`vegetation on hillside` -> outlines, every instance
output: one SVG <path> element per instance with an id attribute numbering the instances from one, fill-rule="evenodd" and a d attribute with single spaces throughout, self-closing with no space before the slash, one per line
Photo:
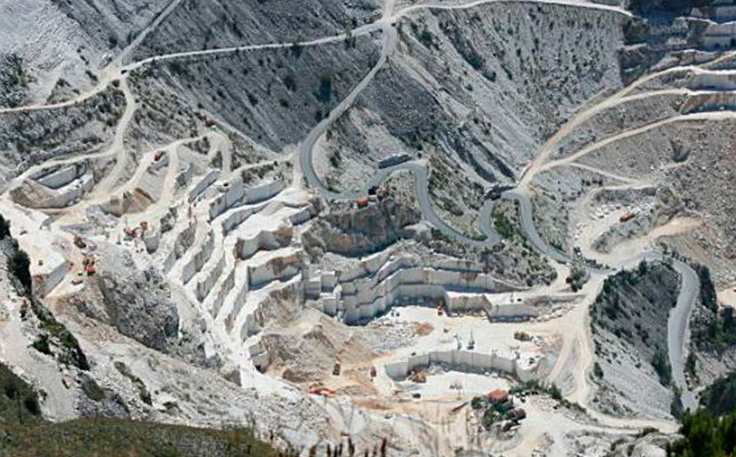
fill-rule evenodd
<path id="1" fill-rule="evenodd" d="M 32 424 L 16 425 L 0 425 L 0 431 L 4 438 L 0 445 L 0 454 L 18 457 L 92 457 L 105 456 L 156 457 L 266 457 L 291 454 L 281 454 L 266 444 L 254 438 L 251 433 L 243 429 L 217 430 L 115 419 L 79 419 L 70 422 L 54 423 L 39 421 Z"/>
<path id="2" fill-rule="evenodd" d="M 668 457 L 731 457 L 736 455 L 736 409 L 727 415 L 720 417 L 710 415 L 707 411 L 700 410 L 694 414 L 685 413 L 682 426 L 680 432 L 684 437 L 668 446 L 667 453 Z"/>
<path id="3" fill-rule="evenodd" d="M 115 419 L 82 419 L 61 423 L 50 423 L 42 419 L 37 395 L 30 385 L 17 376 L 6 366 L 0 363 L 0 452 L 1 456 L 26 457 L 88 457 L 111 456 L 144 457 L 268 457 L 292 455 L 288 453 L 279 453 L 270 446 L 256 439 L 248 429 L 215 430 Z"/>
<path id="4" fill-rule="evenodd" d="M 657 11 L 680 11 L 689 10 L 690 8 L 707 6 L 714 2 L 712 0 L 631 0 L 629 7 L 633 11 L 642 14 Z"/>
<path id="5" fill-rule="evenodd" d="M 12 253 L 8 258 L 7 263 L 8 271 L 15 276 L 26 291 L 30 292 L 32 289 L 32 280 L 30 270 L 30 260 L 27 254 L 14 243 Z"/>
<path id="6" fill-rule="evenodd" d="M 594 333 L 598 328 L 607 330 L 623 341 L 638 348 L 650 362 L 657 373 L 662 385 L 669 386 L 671 379 L 671 370 L 666 352 L 666 325 L 670 309 L 675 304 L 678 291 L 677 282 L 678 276 L 668 265 L 659 262 L 653 263 L 641 262 L 635 270 L 623 270 L 609 277 L 604 281 L 602 289 L 590 310 Z"/>
<path id="7" fill-rule="evenodd" d="M 0 428 L 4 424 L 8 423 L 27 424 L 39 420 L 40 416 L 40 408 L 36 392 L 6 366 L 0 363 Z"/>
<path id="8" fill-rule="evenodd" d="M 730 348 L 736 347 L 736 315 L 733 308 L 718 306 L 715 289 L 709 270 L 706 266 L 696 264 L 692 267 L 697 271 L 700 282 L 699 300 L 702 306 L 710 313 L 710 317 L 702 326 L 700 322 L 693 323 L 693 341 L 698 348 L 704 350 L 711 350 L 720 353 Z"/>
<path id="9" fill-rule="evenodd" d="M 10 226 L 8 221 L 1 215 L 0 216 L 0 241 L 5 239 L 6 237 L 10 235 Z"/>
<path id="10" fill-rule="evenodd" d="M 30 270 L 30 260 L 27 254 L 20 248 L 15 240 L 10 237 L 9 222 L 0 215 L 0 240 L 10 239 L 5 245 L 5 254 L 7 258 L 7 266 L 10 273 L 16 280 L 16 288 L 19 293 L 25 296 L 28 304 L 30 309 L 38 320 L 39 326 L 42 331 L 32 344 L 33 348 L 46 355 L 55 355 L 61 363 L 74 366 L 82 370 L 89 370 L 89 363 L 75 336 L 61 323 L 53 315 L 32 293 L 32 278 Z M 28 318 L 25 309 L 21 314 L 22 318 Z M 58 349 L 52 351 L 52 346 Z"/>
<path id="11" fill-rule="evenodd" d="M 651 367 L 660 385 L 673 391 L 669 403 L 669 413 L 679 421 L 684 413 L 680 390 L 673 384 L 672 369 L 667 351 L 667 325 L 670 311 L 676 304 L 680 288 L 680 277 L 668 261 L 647 262 L 643 261 L 634 269 L 621 271 L 605 279 L 601 291 L 590 308 L 591 322 L 597 360 L 592 372 L 601 385 L 601 398 L 609 401 L 613 392 L 618 391 L 625 402 L 635 399 L 638 394 L 634 386 L 639 384 L 635 378 L 640 374 L 647 376 Z M 658 389 L 659 407 L 666 408 L 664 392 Z M 634 359 L 633 363 L 621 361 L 621 352 Z M 624 403 L 631 409 L 633 403 Z"/>
<path id="12" fill-rule="evenodd" d="M 663 350 L 659 349 L 654 353 L 651 362 L 656 372 L 659 377 L 660 383 L 664 386 L 669 386 L 672 380 L 671 366 L 669 362 L 668 356 Z"/>
<path id="13" fill-rule="evenodd" d="M 700 405 L 710 413 L 717 416 L 727 414 L 732 411 L 736 411 L 736 369 L 729 374 L 718 379 L 701 393 L 700 398 Z"/>

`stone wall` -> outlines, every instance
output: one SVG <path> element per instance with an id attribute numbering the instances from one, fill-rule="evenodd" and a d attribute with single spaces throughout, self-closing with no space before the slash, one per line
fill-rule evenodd
<path id="1" fill-rule="evenodd" d="M 523 362 L 519 359 L 512 359 L 494 354 L 484 354 L 475 352 L 458 350 L 436 351 L 425 354 L 413 356 L 406 361 L 391 363 L 384 366 L 386 374 L 395 381 L 402 381 L 413 371 L 417 369 L 425 369 L 434 364 L 444 365 L 458 371 L 475 372 L 498 371 L 517 377 L 523 382 L 536 377 L 537 364 L 525 364 L 528 366 L 522 366 Z"/>

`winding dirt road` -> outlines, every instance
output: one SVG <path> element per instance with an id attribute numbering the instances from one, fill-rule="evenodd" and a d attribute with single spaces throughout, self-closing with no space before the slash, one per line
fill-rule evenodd
<path id="1" fill-rule="evenodd" d="M 378 61 L 358 84 L 300 143 L 297 156 L 300 170 L 312 189 L 329 200 L 354 200 L 367 194 L 368 188 L 382 182 L 395 171 L 406 170 L 414 176 L 416 197 L 424 218 L 443 233 L 469 245 L 480 247 L 490 247 L 502 242 L 490 223 L 494 201 L 487 200 L 482 207 L 480 229 L 486 239 L 478 240 L 468 237 L 446 223 L 435 212 L 428 189 L 428 169 L 425 161 L 413 161 L 377 171 L 365 188 L 357 192 L 336 193 L 326 188 L 314 170 L 312 156 L 316 142 L 338 118 L 344 114 L 385 65 L 397 48 L 398 36 L 395 24 L 398 19 L 424 9 L 448 10 L 472 8 L 491 3 L 514 3 L 518 0 L 485 0 L 456 4 L 420 4 L 407 7 L 395 12 L 395 0 L 387 0 L 381 18 L 376 22 L 357 28 L 352 35 L 382 33 L 383 45 Z M 582 111 L 565 124 L 543 146 L 523 174 L 516 189 L 504 193 L 501 198 L 519 201 L 522 228 L 530 241 L 540 253 L 558 264 L 570 263 L 570 257 L 551 246 L 540 236 L 534 223 L 532 203 L 529 199 L 531 183 L 538 173 L 560 166 L 588 167 L 575 161 L 603 147 L 658 127 L 682 121 L 732 119 L 736 113 L 716 112 L 682 115 L 652 123 L 611 136 L 588 146 L 565 158 L 550 161 L 560 142 L 578 127 L 602 111 L 635 100 L 666 94 L 685 94 L 694 92 L 684 88 L 631 94 L 659 76 L 678 71 L 713 72 L 697 65 L 670 69 L 648 75 L 600 102 Z M 98 86 L 70 101 L 54 104 L 0 109 L 0 114 L 56 109 L 73 106 L 102 92 L 114 81 L 119 81 L 126 100 L 125 112 L 119 122 L 113 144 L 109 150 L 94 157 L 115 157 L 116 163 L 112 171 L 102 182 L 93 196 L 93 201 L 111 190 L 122 177 L 128 164 L 124 146 L 124 135 L 136 109 L 136 102 L 127 84 L 127 73 L 156 62 L 252 50 L 281 49 L 292 47 L 294 42 L 243 46 L 175 53 L 152 57 L 136 62 L 124 64 L 135 48 L 181 4 L 181 0 L 173 0 L 101 74 Z M 593 281 L 586 291 L 588 304 L 575 309 L 576 328 L 569 328 L 557 366 L 553 370 L 551 379 L 561 376 L 563 365 L 571 361 L 575 363 L 575 388 L 568 394 L 571 399 L 587 406 L 593 390 L 588 375 L 593 359 L 589 324 L 586 320 L 588 305 L 596 296 L 604 275 L 594 273 Z M 686 264 L 675 261 L 674 266 L 683 279 L 676 306 L 671 312 L 668 324 L 668 350 L 676 384 L 685 388 L 684 367 L 684 344 L 687 338 L 689 316 L 699 288 L 697 274 Z M 670 432 L 676 426 L 670 422 L 612 418 L 589 408 L 588 413 L 601 424 L 612 429 L 628 429 L 652 425 Z M 572 0 L 534 0 L 538 3 L 549 3 L 604 10 L 626 15 L 631 14 L 617 7 Z M 163 194 L 170 195 L 173 191 L 173 179 L 178 168 L 175 144 L 166 148 L 171 155 Z M 344 34 L 298 43 L 302 46 L 314 46 L 342 41 L 348 37 Z M 621 259 L 613 266 L 619 268 L 645 258 L 654 260 L 662 257 L 652 251 L 639 257 Z M 696 406 L 694 395 L 683 388 L 683 402 L 687 408 Z M 728 53 L 704 66 L 733 57 L 736 53 Z M 66 163 L 93 158 L 88 156 L 53 162 Z M 21 176 L 29 176 L 30 170 Z"/>

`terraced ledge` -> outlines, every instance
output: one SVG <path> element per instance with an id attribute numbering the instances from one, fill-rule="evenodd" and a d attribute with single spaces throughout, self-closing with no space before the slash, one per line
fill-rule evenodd
<path id="1" fill-rule="evenodd" d="M 182 283 L 186 285 L 193 278 L 195 274 L 199 272 L 212 255 L 215 247 L 215 238 L 214 231 L 210 230 L 207 235 L 206 238 L 201 245 L 201 249 L 195 253 L 189 261 L 183 266 L 181 279 Z"/>
<path id="2" fill-rule="evenodd" d="M 217 318 L 218 315 L 224 304 L 226 299 L 235 286 L 235 268 L 232 268 L 229 273 L 225 278 L 220 287 L 217 294 L 211 304 L 210 313 L 213 318 Z"/>
<path id="3" fill-rule="evenodd" d="M 265 208 L 265 204 L 257 206 L 233 209 L 222 221 L 222 228 L 223 236 L 227 236 L 231 232 L 239 227 L 245 220 L 261 211 Z"/>
<path id="4" fill-rule="evenodd" d="M 248 273 L 248 284 L 250 289 L 257 289 L 275 281 L 286 281 L 301 272 L 304 266 L 304 258 L 302 252 L 294 248 L 285 248 L 283 253 L 275 251 L 276 255 L 270 256 L 260 263 L 249 264 L 247 269 Z"/>
<path id="5" fill-rule="evenodd" d="M 93 188 L 96 183 L 94 174 L 90 172 L 90 162 L 86 160 L 73 165 L 62 167 L 51 167 L 51 171 L 45 170 L 25 180 L 17 187 L 11 190 L 11 195 L 14 201 L 26 207 L 39 209 L 46 208 L 64 208 L 79 200 Z"/>
<path id="6" fill-rule="evenodd" d="M 540 309 L 521 303 L 495 307 L 485 294 L 522 290 L 522 288 L 483 273 L 481 267 L 472 263 L 447 260 L 428 267 L 418 266 L 418 260 L 410 256 L 403 256 L 393 259 L 378 256 L 367 259 L 357 268 L 346 273 L 324 272 L 315 273 L 305 284 L 305 296 L 316 301 L 316 307 L 327 314 L 338 315 L 349 325 L 358 324 L 379 316 L 394 306 L 423 303 L 432 306 L 443 304 L 450 313 L 484 311 L 495 318 L 515 316 L 526 318 L 537 317 Z"/>
<path id="7" fill-rule="evenodd" d="M 220 175 L 220 170 L 210 170 L 207 174 L 200 179 L 189 192 L 188 199 L 189 203 L 192 203 L 201 195 L 213 184 L 219 179 Z"/>
<path id="8" fill-rule="evenodd" d="M 196 287 L 196 297 L 201 303 L 207 297 L 225 268 L 225 254 L 223 253 L 218 260 L 210 270 L 210 271 L 204 274 L 204 278 L 198 280 Z"/>
<path id="9" fill-rule="evenodd" d="M 293 231 L 290 227 L 284 226 L 280 226 L 273 230 L 262 230 L 253 236 L 245 238 L 238 238 L 235 249 L 238 258 L 242 260 L 248 260 L 260 251 L 270 251 L 280 249 L 290 245 L 293 237 Z"/>
<path id="10" fill-rule="evenodd" d="M 412 372 L 418 369 L 425 369 L 434 364 L 442 364 L 455 371 L 468 372 L 481 372 L 496 371 L 511 375 L 523 382 L 538 378 L 537 374 L 539 363 L 536 359 L 526 358 L 513 358 L 504 357 L 494 353 L 490 354 L 459 350 L 451 350 L 449 351 L 433 351 L 426 354 L 413 356 L 406 361 L 386 364 L 384 368 L 387 375 L 395 381 L 402 381 Z"/>
<path id="11" fill-rule="evenodd" d="M 244 274 L 240 274 L 240 269 L 237 269 L 236 279 L 231 292 L 223 305 L 219 315 L 224 317 L 224 325 L 228 333 L 232 332 L 235 327 L 235 324 L 245 304 L 248 297 L 248 288 L 247 269 L 244 264 L 242 269 Z"/>
<path id="12" fill-rule="evenodd" d="M 272 198 L 282 191 L 287 185 L 282 181 L 273 181 L 264 185 L 259 186 L 248 189 L 245 189 L 243 178 L 239 176 L 220 185 L 222 194 L 216 198 L 210 203 L 209 214 L 209 220 L 212 221 L 227 210 L 237 205 L 244 204 L 255 204 Z"/>
<path id="13" fill-rule="evenodd" d="M 196 237 L 197 226 L 196 221 L 191 220 L 187 226 L 179 232 L 169 253 L 164 262 L 163 268 L 165 273 L 168 273 L 179 259 L 182 258 L 193 244 Z"/>

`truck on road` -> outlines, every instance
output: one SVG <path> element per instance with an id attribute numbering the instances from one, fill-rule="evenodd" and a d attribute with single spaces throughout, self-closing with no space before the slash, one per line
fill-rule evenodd
<path id="1" fill-rule="evenodd" d="M 397 155 L 393 155 L 380 160 L 378 164 L 378 168 L 382 169 L 398 165 L 406 162 L 411 160 L 411 156 L 407 154 L 399 154 Z"/>

